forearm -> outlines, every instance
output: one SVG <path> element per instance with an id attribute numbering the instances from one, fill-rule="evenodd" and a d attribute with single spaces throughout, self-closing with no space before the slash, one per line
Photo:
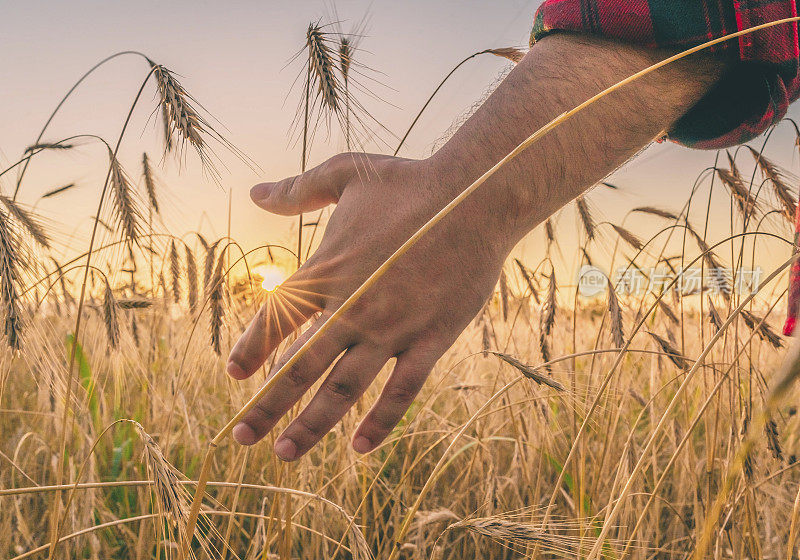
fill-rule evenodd
<path id="1" fill-rule="evenodd" d="M 717 81 L 725 64 L 710 56 L 696 55 L 661 69 L 609 95 L 562 124 L 501 169 L 474 194 L 469 206 L 476 219 L 486 220 L 499 229 L 512 246 L 531 229 L 573 198 L 602 179 L 634 155 L 684 114 Z M 481 107 L 429 161 L 444 184 L 463 189 L 535 131 L 563 112 L 571 109 L 600 91 L 668 56 L 666 52 L 625 45 L 600 39 L 561 34 L 545 38 L 532 49 Z"/>

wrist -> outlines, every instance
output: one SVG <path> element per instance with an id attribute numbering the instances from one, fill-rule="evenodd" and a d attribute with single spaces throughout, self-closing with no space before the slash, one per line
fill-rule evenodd
<path id="1" fill-rule="evenodd" d="M 534 185 L 529 181 L 517 180 L 516 162 L 512 160 L 499 169 L 475 189 L 459 206 L 458 213 L 466 225 L 477 227 L 498 247 L 502 248 L 504 255 L 510 252 L 519 240 L 523 237 L 545 217 L 543 205 L 536 201 Z M 496 162 L 484 162 L 474 155 L 449 153 L 444 147 L 424 162 L 432 179 L 430 184 L 435 186 L 448 198 L 442 206 L 459 195 L 487 172 Z"/>

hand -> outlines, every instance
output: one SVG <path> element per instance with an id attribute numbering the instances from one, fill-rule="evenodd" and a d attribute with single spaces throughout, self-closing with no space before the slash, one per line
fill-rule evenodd
<path id="1" fill-rule="evenodd" d="M 311 401 L 276 440 L 275 453 L 284 460 L 295 460 L 311 449 L 349 410 L 391 358 L 398 359 L 378 399 L 353 435 L 353 448 L 361 454 L 372 450 L 387 436 L 408 409 L 439 357 L 448 349 L 491 294 L 513 240 L 498 227 L 502 213 L 467 200 L 430 231 L 338 320 L 234 429 L 234 438 L 244 445 L 256 444 L 327 370 L 335 364 Z M 470 183 L 452 179 L 431 160 L 416 161 L 377 155 L 341 154 L 300 176 L 254 186 L 250 194 L 255 203 L 269 212 L 286 215 L 308 212 L 336 203 L 318 250 L 264 305 L 232 350 L 227 367 L 230 376 L 242 380 L 253 374 L 286 336 L 320 311 L 309 327 L 278 360 L 272 374 L 279 369 L 362 282 L 417 229 Z"/>
<path id="2" fill-rule="evenodd" d="M 353 447 L 361 453 L 374 449 L 400 420 L 439 357 L 447 350 L 492 292 L 505 257 L 521 237 L 571 199 L 599 181 L 669 128 L 714 85 L 726 66 L 713 56 L 697 56 L 678 62 L 608 96 L 561 125 L 501 169 L 426 234 L 321 337 L 232 432 L 243 445 L 258 442 L 335 361 L 335 365 L 309 404 L 276 440 L 275 453 L 286 461 L 299 458 L 337 423 L 392 357 L 398 360 L 380 396 L 354 434 Z M 276 364 L 278 369 L 373 271 L 427 220 L 540 126 L 605 88 L 665 57 L 667 53 L 591 37 L 557 34 L 543 39 L 529 52 L 483 104 L 433 157 L 419 161 L 354 154 L 340 155 L 301 176 L 252 188 L 253 201 L 270 212 L 291 215 L 337 203 L 319 249 L 264 306 L 232 351 L 227 371 L 238 380 L 254 374 L 280 342 L 318 312 L 322 312 Z"/>

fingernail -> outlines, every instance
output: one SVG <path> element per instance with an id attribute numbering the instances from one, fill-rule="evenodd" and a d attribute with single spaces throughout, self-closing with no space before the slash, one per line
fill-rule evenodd
<path id="1" fill-rule="evenodd" d="M 266 197 L 270 190 L 272 183 L 261 183 L 252 187 L 250 193 L 251 199 L 256 200 L 260 200 Z"/>
<path id="2" fill-rule="evenodd" d="M 368 439 L 363 436 L 359 436 L 354 439 L 352 446 L 354 450 L 359 453 L 366 453 L 372 450 L 372 443 Z"/>
<path id="3" fill-rule="evenodd" d="M 285 438 L 281 438 L 274 444 L 274 451 L 279 458 L 285 461 L 291 461 L 295 458 L 297 451 L 296 445 L 291 439 Z"/>
<path id="4" fill-rule="evenodd" d="M 237 363 L 233 361 L 229 361 L 226 366 L 227 372 L 230 376 L 236 379 L 243 379 L 245 376 L 245 372 Z"/>
<path id="5" fill-rule="evenodd" d="M 239 444 L 244 445 L 252 445 L 255 441 L 255 433 L 250 426 L 244 423 L 238 423 L 234 428 L 232 432 L 233 437 Z"/>

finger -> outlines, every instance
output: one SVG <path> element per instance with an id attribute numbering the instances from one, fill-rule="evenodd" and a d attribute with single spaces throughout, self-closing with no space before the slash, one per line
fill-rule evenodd
<path id="1" fill-rule="evenodd" d="M 294 332 L 316 313 L 321 310 L 324 300 L 321 283 L 307 278 L 312 274 L 301 269 L 274 292 L 268 294 L 268 298 L 232 349 L 228 359 L 227 373 L 236 379 L 245 379 L 257 371 L 282 340 Z"/>
<path id="2" fill-rule="evenodd" d="M 346 347 L 345 340 L 330 331 L 321 337 L 276 381 L 274 385 L 243 418 L 241 422 L 234 427 L 233 434 L 235 440 L 244 445 L 251 445 L 261 440 L 327 369 L 336 358 Z M 320 318 L 298 338 L 280 358 L 271 375 L 275 375 L 320 327 L 326 319 Z"/>
<path id="3" fill-rule="evenodd" d="M 353 439 L 353 448 L 360 453 L 366 453 L 371 451 L 381 443 L 403 417 L 426 380 L 439 355 L 428 352 L 410 350 L 399 355 L 396 364 L 379 397 L 374 406 L 370 410 L 357 429 Z"/>
<path id="4" fill-rule="evenodd" d="M 300 175 L 274 182 L 261 183 L 251 188 L 251 198 L 258 206 L 272 213 L 283 215 L 293 215 L 318 209 L 337 202 L 346 184 L 356 171 L 355 160 L 352 154 L 339 154 L 320 165 Z"/>
<path id="5" fill-rule="evenodd" d="M 364 392 L 383 366 L 388 360 L 388 356 L 367 345 L 360 344 L 351 348 L 340 358 L 311 401 L 306 407 L 290 424 L 275 442 L 275 453 L 285 461 L 296 460 L 312 448 L 324 435 L 328 433 L 353 405 Z"/>

